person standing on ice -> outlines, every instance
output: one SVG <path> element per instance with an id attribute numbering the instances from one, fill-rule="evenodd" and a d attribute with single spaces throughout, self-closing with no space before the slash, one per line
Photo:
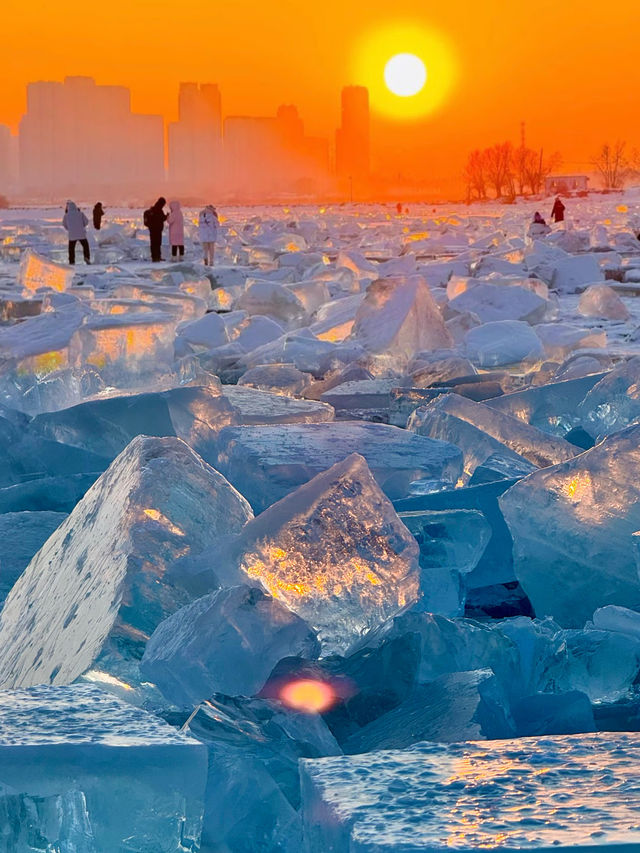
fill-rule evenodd
<path id="1" fill-rule="evenodd" d="M 101 202 L 97 202 L 93 209 L 93 224 L 95 230 L 101 230 L 101 222 L 105 212 Z"/>
<path id="2" fill-rule="evenodd" d="M 62 223 L 68 234 L 68 257 L 70 266 L 75 264 L 75 245 L 79 241 L 83 249 L 84 260 L 86 264 L 90 264 L 90 250 L 87 238 L 86 228 L 88 224 L 88 220 L 86 216 L 77 206 L 73 201 L 68 200 L 66 205 L 65 212 Z"/>
<path id="3" fill-rule="evenodd" d="M 198 223 L 199 237 L 204 253 L 204 264 L 208 266 L 212 266 L 214 262 L 214 254 L 218 231 L 219 221 L 216 209 L 213 205 L 209 204 L 200 211 Z"/>
<path id="4" fill-rule="evenodd" d="M 171 247 L 171 254 L 174 259 L 179 254 L 180 258 L 184 258 L 184 218 L 179 201 L 170 201 L 170 212 L 167 220 L 169 228 L 169 239 Z"/>
<path id="5" fill-rule="evenodd" d="M 551 216 L 554 222 L 559 223 L 564 221 L 564 216 L 565 206 L 562 202 L 559 196 L 556 198 L 552 209 Z"/>
<path id="6" fill-rule="evenodd" d="M 155 204 L 144 212 L 143 219 L 144 225 L 149 229 L 151 258 L 152 262 L 158 262 L 162 261 L 161 253 L 162 235 L 167 214 L 165 214 L 163 209 L 166 204 L 166 198 L 160 197 Z"/>

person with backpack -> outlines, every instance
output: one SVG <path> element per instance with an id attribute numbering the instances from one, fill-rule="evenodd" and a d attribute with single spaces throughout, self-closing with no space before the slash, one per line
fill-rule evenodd
<path id="1" fill-rule="evenodd" d="M 204 264 L 208 266 L 212 266 L 214 262 L 215 243 L 217 238 L 219 221 L 216 209 L 213 205 L 209 204 L 200 211 L 198 223 L 199 237 L 204 253 Z"/>
<path id="2" fill-rule="evenodd" d="M 167 220 L 169 228 L 169 237 L 172 259 L 179 255 L 182 259 L 184 256 L 184 219 L 180 202 L 175 200 L 170 202 L 170 212 Z"/>
<path id="3" fill-rule="evenodd" d="M 101 230 L 101 222 L 105 212 L 101 203 L 102 202 L 97 202 L 93 209 L 93 225 L 95 230 Z"/>
<path id="4" fill-rule="evenodd" d="M 68 234 L 68 257 L 70 266 L 75 264 L 75 245 L 79 241 L 83 249 L 84 260 L 86 264 L 90 264 L 90 251 L 86 229 L 88 222 L 86 215 L 81 211 L 73 201 L 68 200 L 66 205 L 65 212 L 62 223 Z"/>
<path id="5" fill-rule="evenodd" d="M 163 209 L 166 204 L 166 198 L 160 197 L 153 206 L 145 210 L 143 217 L 144 226 L 149 229 L 150 241 L 151 262 L 159 262 L 163 260 L 161 256 L 162 232 L 163 234 L 164 224 L 168 216 Z"/>

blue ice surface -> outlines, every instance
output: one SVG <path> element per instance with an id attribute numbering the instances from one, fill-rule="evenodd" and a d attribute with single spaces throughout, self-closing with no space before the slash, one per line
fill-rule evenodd
<path id="1" fill-rule="evenodd" d="M 42 686 L 0 693 L 0 849 L 14 853 L 30 853 L 35 850 L 69 853 L 101 853 L 127 851 L 174 853 L 199 849 L 207 768 L 207 747 L 155 717 L 135 708 L 93 685 L 56 686 Z"/>
<path id="2" fill-rule="evenodd" d="M 612 733 L 449 744 L 422 743 L 405 750 L 380 751 L 367 754 L 301 761 L 303 817 L 307 853 L 473 853 L 480 849 L 495 849 L 509 853 L 528 850 L 543 853 L 566 850 L 576 853 L 636 853 L 640 848 L 640 811 L 638 799 L 640 744 L 639 733 Z"/>

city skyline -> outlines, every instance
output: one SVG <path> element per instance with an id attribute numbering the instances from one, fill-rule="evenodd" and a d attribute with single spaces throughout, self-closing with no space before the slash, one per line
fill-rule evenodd
<path id="1" fill-rule="evenodd" d="M 34 81 L 27 84 L 27 110 L 21 119 L 12 152 L 7 127 L 0 135 L 0 180 L 22 197 L 42 200 L 62 194 L 96 194 L 110 201 L 128 196 L 141 197 L 158 190 L 200 199 L 216 194 L 248 201 L 288 195 L 317 197 L 347 192 L 352 198 L 355 187 L 363 199 L 370 194 L 369 97 L 366 87 L 344 87 L 341 94 L 341 122 L 335 133 L 335 152 L 328 139 L 308 135 L 296 105 L 280 104 L 274 116 L 224 115 L 219 85 L 208 82 L 181 82 L 178 94 L 178 119 L 167 124 L 162 116 L 133 113 L 128 87 L 98 84 L 88 76 L 67 76 L 61 81 Z"/>
<path id="2" fill-rule="evenodd" d="M 640 149 L 640 118 L 628 107 L 640 81 L 636 60 L 637 9 L 631 0 L 612 0 L 605 15 L 595 4 L 559 3 L 549 0 L 518 6 L 497 0 L 461 9 L 455 4 L 426 5 L 420 0 L 404 0 L 391 10 L 386 0 L 347 4 L 334 0 L 308 5 L 286 0 L 274 5 L 237 0 L 232 4 L 212 4 L 203 0 L 184 0 L 178 16 L 165 0 L 150 5 L 113 0 L 100 16 L 100 26 L 84 28 L 80 39 L 68 21 L 82 21 L 87 11 L 80 0 L 64 0 L 39 8 L 7 0 L 2 20 L 14 35 L 3 48 L 3 88 L 0 98 L 0 122 L 16 130 L 24 108 L 26 82 L 88 74 L 102 84 L 124 84 L 131 89 L 133 112 L 161 115 L 168 124 L 178 119 L 177 96 L 180 81 L 214 81 L 223 93 L 223 112 L 230 115 L 273 116 L 280 104 L 296 104 L 309 136 L 331 139 L 340 122 L 339 92 L 344 85 L 366 85 L 371 95 L 371 149 L 375 172 L 392 179 L 399 171 L 438 194 L 461 196 L 461 174 L 468 152 L 507 139 L 518 144 L 520 121 L 525 121 L 531 147 L 561 152 L 565 171 L 583 171 L 603 141 L 621 139 Z M 404 50 L 423 58 L 429 73 L 423 96 L 408 99 L 395 98 L 384 89 L 383 72 L 387 59 Z"/>

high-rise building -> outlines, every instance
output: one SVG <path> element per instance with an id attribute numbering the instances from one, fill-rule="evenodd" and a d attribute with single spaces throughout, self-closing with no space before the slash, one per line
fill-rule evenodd
<path id="1" fill-rule="evenodd" d="M 342 178 L 353 178 L 366 179 L 370 172 L 370 117 L 368 88 L 360 86 L 348 86 L 342 89 L 341 104 L 341 126 L 336 133 L 336 174 Z"/>
<path id="2" fill-rule="evenodd" d="M 15 189 L 17 181 L 17 139 L 12 134 L 10 128 L 4 125 L 0 125 L 0 194 L 5 196 Z"/>
<path id="3" fill-rule="evenodd" d="M 225 189 L 239 198 L 255 200 L 292 195 L 312 195 L 324 191 L 329 172 L 328 145 L 326 141 L 305 136 L 303 122 L 294 105 L 282 105 L 278 109 L 275 117 L 230 116 L 225 119 L 224 128 L 225 172 Z"/>
<path id="4" fill-rule="evenodd" d="M 129 89 L 119 86 L 100 86 L 90 77 L 68 77 L 62 82 L 31 82 L 27 88 L 27 111 L 20 124 L 19 149 L 20 181 L 24 192 L 41 197 L 98 193 L 108 200 L 154 189 L 164 181 L 164 154 L 163 121 L 160 116 L 144 116 L 131 113 Z"/>
<path id="5" fill-rule="evenodd" d="M 169 176 L 172 187 L 179 192 L 205 196 L 219 186 L 222 168 L 222 131 L 221 98 L 218 86 L 214 84 L 180 83 L 178 109 L 179 119 L 169 126 Z"/>

